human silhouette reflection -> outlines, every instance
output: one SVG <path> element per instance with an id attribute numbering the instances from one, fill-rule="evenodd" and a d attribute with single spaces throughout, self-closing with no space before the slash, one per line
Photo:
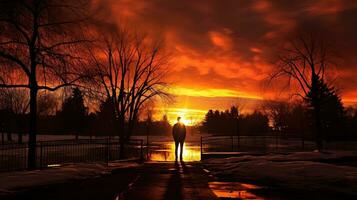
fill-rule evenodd
<path id="1" fill-rule="evenodd" d="M 182 162 L 183 158 L 183 148 L 186 135 L 186 128 L 184 124 L 180 121 L 181 119 L 181 117 L 179 117 L 177 118 L 177 122 L 173 127 L 173 136 L 175 143 L 175 161 L 179 160 L 178 159 L 178 148 L 180 145 L 180 159 Z"/>
<path id="2" fill-rule="evenodd" d="M 171 200 L 181 200 L 185 199 L 184 196 L 184 184 L 182 174 L 183 174 L 182 163 L 182 162 L 175 161 L 174 165 L 174 169 L 176 170 L 171 171 L 170 177 L 169 178 L 167 182 L 167 185 L 163 200 L 164 199 Z M 170 165 L 172 164 L 171 162 Z"/>

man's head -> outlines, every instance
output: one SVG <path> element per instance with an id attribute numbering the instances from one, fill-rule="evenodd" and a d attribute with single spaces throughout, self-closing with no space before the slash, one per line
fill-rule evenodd
<path id="1" fill-rule="evenodd" d="M 180 122 L 181 118 L 182 117 L 177 117 L 177 122 Z"/>

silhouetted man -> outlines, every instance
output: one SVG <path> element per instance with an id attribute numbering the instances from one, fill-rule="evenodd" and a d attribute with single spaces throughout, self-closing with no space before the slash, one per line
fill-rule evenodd
<path id="1" fill-rule="evenodd" d="M 186 135 L 186 129 L 184 124 L 180 122 L 181 117 L 179 117 L 177 118 L 177 122 L 173 127 L 173 136 L 175 143 L 175 161 L 179 160 L 178 159 L 178 147 L 180 144 L 180 159 L 182 162 L 183 158 L 182 159 L 183 151 L 183 147 Z"/>

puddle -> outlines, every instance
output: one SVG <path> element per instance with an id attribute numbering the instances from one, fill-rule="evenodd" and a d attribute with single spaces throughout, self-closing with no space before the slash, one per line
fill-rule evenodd
<path id="1" fill-rule="evenodd" d="M 227 199 L 265 199 L 261 197 L 256 195 L 251 191 L 264 188 L 256 185 L 248 184 L 237 182 L 209 182 L 209 187 L 212 191 L 218 198 Z"/>
<path id="2" fill-rule="evenodd" d="M 159 143 L 159 142 L 154 145 L 155 146 L 150 146 L 150 150 L 149 159 L 152 161 L 174 161 L 175 159 L 175 146 L 173 142 L 163 142 Z M 184 143 L 183 154 L 183 160 L 186 161 L 200 161 L 200 146 L 196 144 L 190 143 Z"/>

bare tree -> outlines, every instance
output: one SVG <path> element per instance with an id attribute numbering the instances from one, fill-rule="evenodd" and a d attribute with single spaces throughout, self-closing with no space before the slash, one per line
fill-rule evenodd
<path id="1" fill-rule="evenodd" d="M 18 132 L 18 143 L 22 143 L 23 130 L 24 126 L 23 121 L 22 123 L 21 117 L 23 118 L 28 110 L 29 106 L 29 100 L 27 92 L 23 89 L 19 88 L 1 88 L 0 91 L 0 110 L 6 110 L 14 115 L 11 119 L 7 119 L 7 121 L 14 121 L 16 124 L 16 132 Z M 10 142 L 12 139 L 12 135 L 11 137 L 12 132 L 11 131 L 7 133 L 7 137 Z M 14 127 L 11 128 L 9 127 L 6 128 L 10 128 L 9 130 L 15 131 Z M 9 126 L 9 124 L 6 125 Z"/>
<path id="2" fill-rule="evenodd" d="M 150 40 L 150 38 L 140 35 L 136 32 L 125 29 L 121 29 L 103 37 L 101 44 L 98 47 L 99 51 L 92 51 L 92 55 L 95 72 L 97 78 L 95 80 L 105 99 L 111 99 L 113 107 L 113 118 L 118 122 L 118 126 L 116 130 L 119 134 L 121 143 L 121 152 L 123 152 L 124 143 L 130 138 L 136 122 L 138 120 L 139 112 L 145 103 L 158 97 L 168 98 L 169 94 L 165 91 L 167 84 L 163 79 L 167 71 L 166 67 L 168 58 L 162 48 L 161 43 Z"/>
<path id="3" fill-rule="evenodd" d="M 149 136 L 150 136 L 153 123 L 153 115 L 154 109 L 153 111 L 154 106 L 153 103 L 148 103 L 150 104 L 145 104 L 144 108 L 146 117 L 145 121 L 146 127 L 146 140 L 147 156 L 147 160 L 149 160 L 149 153 L 150 147 Z"/>
<path id="4" fill-rule="evenodd" d="M 7 109 L 11 110 L 16 114 L 24 114 L 28 111 L 29 105 L 29 100 L 27 92 L 23 89 L 19 89 L 15 88 L 16 89 L 10 88 L 1 88 L 0 91 L 0 100 L 1 104 L 0 105 L 1 109 Z"/>
<path id="5" fill-rule="evenodd" d="M 322 149 L 321 110 L 321 105 L 325 100 L 320 89 L 321 85 L 326 85 L 326 72 L 333 64 L 332 60 L 334 56 L 332 49 L 322 37 L 318 37 L 313 34 L 300 34 L 300 35 L 286 44 L 286 48 L 279 54 L 278 69 L 272 76 L 272 78 L 277 78 L 283 76 L 288 78 L 288 83 L 298 85 L 299 91 L 297 95 L 301 96 L 304 100 L 308 100 L 313 110 L 317 148 L 320 150 Z"/>
<path id="6" fill-rule="evenodd" d="M 37 104 L 37 108 L 38 106 L 37 112 L 38 116 L 44 116 L 55 115 L 58 107 L 58 103 L 59 103 L 58 99 L 54 94 L 50 93 L 41 93 L 43 94 L 39 94 Z"/>
<path id="7" fill-rule="evenodd" d="M 85 20 L 86 2 L 81 0 L 74 1 L 68 0 L 4 0 L 0 2 L 0 68 L 1 73 L 0 80 L 0 87 L 7 88 L 27 88 L 30 92 L 30 120 L 29 137 L 28 168 L 32 169 L 36 168 L 36 145 L 37 123 L 37 95 L 39 91 L 44 90 L 54 91 L 66 86 L 73 84 L 80 79 L 78 75 L 80 69 L 78 67 L 81 61 L 79 55 L 79 45 L 85 41 L 80 33 L 82 27 L 80 23 Z"/>
<path id="8" fill-rule="evenodd" d="M 278 101 L 265 101 L 262 106 L 263 108 L 264 113 L 268 115 L 269 117 L 273 122 L 273 126 L 276 131 L 286 131 L 284 130 L 288 127 L 287 126 L 288 115 L 290 111 L 290 106 L 288 102 Z"/>

